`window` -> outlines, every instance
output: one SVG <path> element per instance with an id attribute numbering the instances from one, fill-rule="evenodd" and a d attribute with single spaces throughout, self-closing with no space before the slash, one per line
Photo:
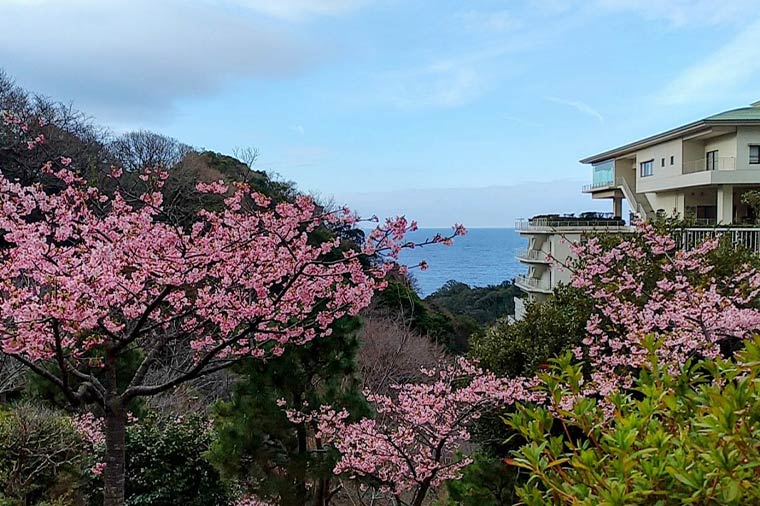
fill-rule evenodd
<path id="1" fill-rule="evenodd" d="M 653 176 L 653 172 L 654 160 L 648 160 L 650 161 L 641 162 L 640 165 L 640 173 L 641 177 Z"/>
<path id="2" fill-rule="evenodd" d="M 661 158 L 661 167 L 665 167 L 665 158 L 663 158 L 665 157 Z"/>
<path id="3" fill-rule="evenodd" d="M 718 151 L 711 151 L 706 153 L 706 170 L 711 171 L 718 169 Z"/>
<path id="4" fill-rule="evenodd" d="M 749 163 L 752 164 L 760 164 L 760 145 L 752 145 L 748 148 L 750 149 Z"/>
<path id="5" fill-rule="evenodd" d="M 592 187 L 596 188 L 611 185 L 614 180 L 614 161 L 609 160 L 598 164 L 593 164 L 593 174 Z"/>
<path id="6" fill-rule="evenodd" d="M 674 157 L 672 154 L 670 157 L 670 164 L 671 166 L 674 165 Z"/>

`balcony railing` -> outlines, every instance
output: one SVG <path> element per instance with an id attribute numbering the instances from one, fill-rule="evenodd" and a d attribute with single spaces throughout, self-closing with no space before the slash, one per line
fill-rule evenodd
<path id="1" fill-rule="evenodd" d="M 517 253 L 517 258 L 521 260 L 537 262 L 544 262 L 549 263 L 550 261 L 548 257 L 547 258 L 547 253 L 541 250 L 531 249 L 527 249 Z"/>
<path id="2" fill-rule="evenodd" d="M 615 181 L 611 179 L 610 180 L 600 181 L 589 184 L 583 185 L 582 192 L 587 193 L 592 192 L 596 190 L 616 187 Z"/>
<path id="3" fill-rule="evenodd" d="M 727 233 L 733 246 L 740 245 L 755 253 L 760 253 L 760 228 L 738 227 L 734 228 L 726 227 L 727 228 L 717 227 L 712 228 L 706 227 L 691 227 L 682 230 L 674 231 L 672 235 L 676 242 L 679 248 L 687 250 L 695 248 L 705 240 L 717 237 L 724 237 Z"/>
<path id="4" fill-rule="evenodd" d="M 613 228 L 618 229 L 625 226 L 625 222 L 620 219 L 594 219 L 572 218 L 564 218 L 558 217 L 556 218 L 546 218 L 518 219 L 515 224 L 515 230 L 534 230 L 568 228 Z"/>
<path id="5" fill-rule="evenodd" d="M 524 275 L 518 275 L 515 279 L 515 284 L 519 287 L 527 291 L 552 291 L 552 288 L 549 282 L 543 279 L 536 278 Z"/>
<path id="6" fill-rule="evenodd" d="M 686 174 L 706 171 L 719 170 L 736 170 L 736 157 L 720 157 L 715 159 L 709 159 L 705 158 L 684 162 L 682 168 L 682 173 Z"/>

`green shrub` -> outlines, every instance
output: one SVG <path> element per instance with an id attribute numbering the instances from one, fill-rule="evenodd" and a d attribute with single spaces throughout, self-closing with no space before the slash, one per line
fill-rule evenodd
<path id="1" fill-rule="evenodd" d="M 471 456 L 474 461 L 462 471 L 462 477 L 458 480 L 452 480 L 447 483 L 448 500 L 446 504 L 460 506 L 501 506 L 515 503 L 517 499 L 515 491 L 515 483 L 518 476 L 518 470 L 505 464 L 502 459 L 481 451 Z"/>
<path id="2" fill-rule="evenodd" d="M 83 484 L 86 446 L 74 430 L 68 418 L 61 413 L 32 404 L 20 404 L 7 411 L 0 411 L 0 505 L 6 506 L 35 505 L 64 503 L 70 505 L 79 503 L 79 490 Z"/>
<path id="3" fill-rule="evenodd" d="M 578 344 L 585 334 L 585 327 L 593 307 L 593 301 L 579 290 L 568 286 L 559 286 L 551 297 L 543 302 L 530 304 L 527 308 L 525 318 L 516 322 L 501 321 L 473 337 L 471 345 L 470 356 L 478 360 L 481 365 L 498 374 L 506 376 L 532 375 L 542 365 L 552 358 Z"/>
<path id="4" fill-rule="evenodd" d="M 471 287 L 464 283 L 451 280 L 423 300 L 434 308 L 444 309 L 455 315 L 469 317 L 480 325 L 487 325 L 514 312 L 514 297 L 522 295 L 522 291 L 510 281 L 505 281 L 501 284 L 482 287 Z"/>
<path id="5" fill-rule="evenodd" d="M 130 426 L 128 430 L 126 449 L 127 455 L 126 484 L 127 506 L 219 506 L 227 503 L 227 490 L 217 471 L 204 457 L 211 443 L 211 434 L 206 420 L 200 417 L 190 417 L 185 419 L 158 420 L 154 418 L 148 418 Z"/>
<path id="6" fill-rule="evenodd" d="M 655 359 L 656 343 L 647 343 L 651 354 L 649 368 L 640 373 L 632 391 L 611 395 L 609 402 L 583 396 L 582 365 L 573 364 L 569 354 L 555 361 L 553 368 L 543 376 L 546 382 L 544 390 L 556 408 L 522 405 L 508 420 L 508 425 L 528 441 L 508 461 L 531 472 L 530 480 L 517 488 L 520 498 L 527 505 L 562 504 L 607 506 L 641 504 L 712 504 L 735 505 L 760 504 L 760 392 L 760 341 L 758 337 L 732 359 L 707 360 L 687 364 L 675 375 Z"/>

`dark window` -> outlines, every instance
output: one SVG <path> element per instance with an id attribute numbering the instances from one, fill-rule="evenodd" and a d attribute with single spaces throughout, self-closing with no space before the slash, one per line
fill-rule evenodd
<path id="1" fill-rule="evenodd" d="M 710 171 L 718 169 L 718 151 L 711 151 L 706 153 L 706 170 Z"/>
<path id="2" fill-rule="evenodd" d="M 665 167 L 665 158 L 661 158 L 661 167 Z"/>
<path id="3" fill-rule="evenodd" d="M 640 165 L 640 173 L 641 177 L 653 176 L 653 170 L 654 160 L 648 160 L 650 161 L 641 162 Z"/>
<path id="4" fill-rule="evenodd" d="M 674 157 L 672 154 L 670 157 L 670 165 L 674 165 Z"/>
<path id="5" fill-rule="evenodd" d="M 750 145 L 750 150 L 749 163 L 752 164 L 760 164 L 760 145 L 752 145 L 751 147 Z"/>

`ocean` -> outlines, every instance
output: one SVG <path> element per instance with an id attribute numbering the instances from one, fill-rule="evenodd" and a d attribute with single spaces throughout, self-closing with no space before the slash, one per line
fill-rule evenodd
<path id="1" fill-rule="evenodd" d="M 453 246 L 434 245 L 403 251 L 400 257 L 400 264 L 415 265 L 425 259 L 429 265 L 428 270 L 412 269 L 412 272 L 422 297 L 429 295 L 451 279 L 478 287 L 498 284 L 506 280 L 511 280 L 517 275 L 525 272 L 525 267 L 515 257 L 516 252 L 527 248 L 527 239 L 523 238 L 514 229 L 498 228 L 468 229 L 468 234 L 462 237 L 455 238 Z M 419 242 L 432 237 L 437 233 L 444 235 L 450 234 L 452 229 L 433 229 L 427 228 L 408 234 L 409 240 Z"/>

